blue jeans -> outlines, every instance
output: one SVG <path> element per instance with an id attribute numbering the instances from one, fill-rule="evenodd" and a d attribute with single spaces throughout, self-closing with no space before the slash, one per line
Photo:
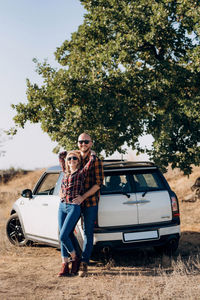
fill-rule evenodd
<path id="1" fill-rule="evenodd" d="M 87 207 L 82 208 L 81 211 L 83 216 L 83 220 L 84 240 L 83 244 L 82 259 L 80 259 L 84 262 L 89 263 L 89 262 L 93 247 L 93 240 L 94 224 L 96 220 L 98 209 L 98 205 L 95 206 Z"/>
<path id="2" fill-rule="evenodd" d="M 80 205 L 66 204 L 68 203 L 62 202 L 61 202 L 59 206 L 58 215 L 58 222 L 60 234 L 61 249 L 61 253 L 62 257 L 69 257 L 71 252 L 75 251 L 76 247 L 75 242 L 76 244 L 76 239 L 73 233 L 74 228 L 80 216 Z"/>

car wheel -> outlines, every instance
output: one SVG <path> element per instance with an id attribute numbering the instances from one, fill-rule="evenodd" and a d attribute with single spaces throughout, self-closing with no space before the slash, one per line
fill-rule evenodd
<path id="1" fill-rule="evenodd" d="M 179 240 L 177 239 L 174 239 L 170 240 L 167 244 L 160 246 L 155 246 L 154 249 L 158 254 L 162 254 L 171 255 L 175 254 L 176 250 L 177 251 L 179 243 Z"/>
<path id="2" fill-rule="evenodd" d="M 23 246 L 27 245 L 29 241 L 25 238 L 23 231 L 18 215 L 15 213 L 16 214 L 12 214 L 8 220 L 6 226 L 6 230 L 7 236 L 10 242 L 14 245 L 19 246 Z"/>

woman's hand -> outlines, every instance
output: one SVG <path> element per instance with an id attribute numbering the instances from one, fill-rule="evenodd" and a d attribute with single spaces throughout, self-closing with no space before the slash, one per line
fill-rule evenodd
<path id="1" fill-rule="evenodd" d="M 79 195 L 73 199 L 72 204 L 75 204 L 80 205 L 84 200 L 84 198 L 80 195 Z"/>
<path id="2" fill-rule="evenodd" d="M 62 193 L 62 189 L 60 189 L 59 194 L 59 196 L 61 199 L 66 196 Z"/>

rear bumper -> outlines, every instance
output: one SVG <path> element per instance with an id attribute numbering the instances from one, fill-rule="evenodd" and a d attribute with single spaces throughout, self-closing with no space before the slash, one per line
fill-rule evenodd
<path id="1" fill-rule="evenodd" d="M 160 227 L 137 229 L 132 229 L 115 232 L 94 233 L 94 244 L 95 248 L 101 248 L 106 247 L 118 249 L 127 249 L 145 247 L 161 246 L 166 244 L 170 241 L 174 239 L 179 240 L 180 236 L 180 228 L 179 224 L 174 226 L 170 226 L 159 228 Z M 137 232 L 140 236 L 140 231 L 142 235 L 143 232 L 153 231 L 153 230 L 158 232 L 158 237 L 144 240 L 140 239 L 141 240 L 137 240 L 125 242 L 123 237 L 124 233 L 128 233 Z"/>

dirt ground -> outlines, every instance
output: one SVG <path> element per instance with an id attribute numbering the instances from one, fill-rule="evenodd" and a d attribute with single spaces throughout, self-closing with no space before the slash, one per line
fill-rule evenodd
<path id="1" fill-rule="evenodd" d="M 101 253 L 94 253 L 92 258 L 88 276 L 84 278 L 74 277 L 59 278 L 56 276 L 60 268 L 60 250 L 43 245 L 35 245 L 31 247 L 15 247 L 9 243 L 5 233 L 5 228 L 9 213 L 13 203 L 23 188 L 32 188 L 34 184 L 42 172 L 42 170 L 38 170 L 24 175 L 17 176 L 5 184 L 0 185 L 0 299 L 4 300 L 13 299 L 33 299 L 37 300 L 56 299 L 109 299 L 182 299 L 200 299 L 200 216 L 200 201 L 194 202 L 181 201 L 192 196 L 190 188 L 194 181 L 194 178 L 199 176 L 200 172 L 200 168 L 196 168 L 190 178 L 184 177 L 179 173 L 169 171 L 167 175 L 170 184 L 178 195 L 180 201 L 181 221 L 181 228 L 182 234 L 179 248 L 176 255 L 172 258 L 156 255 L 152 249 L 136 250 L 129 252 L 117 253 L 113 253 L 111 257 L 106 259 Z"/>

